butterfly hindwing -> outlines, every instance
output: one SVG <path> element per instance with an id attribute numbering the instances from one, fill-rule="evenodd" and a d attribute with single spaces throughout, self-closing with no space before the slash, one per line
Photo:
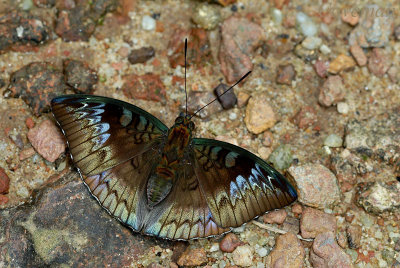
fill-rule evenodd
<path id="1" fill-rule="evenodd" d="M 198 180 L 191 164 L 185 164 L 179 172 L 171 192 L 165 200 L 159 206 L 154 208 L 149 215 L 148 220 L 143 231 L 146 234 L 154 235 L 165 238 L 177 240 L 186 240 L 196 238 L 201 238 L 218 235 L 227 232 L 231 228 L 222 228 L 218 226 L 212 216 L 210 208 L 208 206 L 204 195 L 199 187 Z"/>
<path id="2" fill-rule="evenodd" d="M 169 129 L 158 119 L 140 108 L 124 102 L 104 97 L 87 95 L 67 95 L 53 99 L 52 104 L 52 111 L 56 119 L 63 131 L 67 139 L 71 155 L 74 163 L 81 173 L 88 176 L 99 174 L 147 150 L 160 141 Z"/>
<path id="3" fill-rule="evenodd" d="M 88 176 L 82 175 L 83 180 L 89 189 L 93 196 L 95 196 L 99 203 L 104 208 L 113 216 L 136 231 L 140 231 L 143 225 L 145 217 L 147 213 L 147 209 L 144 196 L 147 180 L 155 165 L 158 160 L 158 157 L 155 150 L 149 150 L 136 156 L 131 159 L 112 168 L 95 175 Z"/>
<path id="4" fill-rule="evenodd" d="M 267 211 L 284 207 L 296 200 L 297 195 L 295 190 L 282 175 L 261 159 L 253 154 L 237 146 L 223 142 L 209 139 L 193 138 L 194 158 L 194 170 L 199 179 L 199 184 L 204 194 L 213 217 L 218 226 L 223 227 L 236 227 L 260 215 Z"/>

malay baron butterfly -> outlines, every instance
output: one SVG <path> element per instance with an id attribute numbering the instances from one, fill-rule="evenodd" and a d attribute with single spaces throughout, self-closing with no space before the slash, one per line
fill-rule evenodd
<path id="1" fill-rule="evenodd" d="M 295 189 L 282 175 L 263 160 L 243 148 L 217 140 L 193 137 L 194 125 L 189 115 L 182 114 L 176 118 L 174 125 L 170 129 L 151 114 L 134 105 L 111 98 L 89 95 L 67 95 L 52 99 L 52 112 L 66 137 L 72 161 L 78 170 L 82 179 L 91 193 L 110 214 L 135 231 L 167 239 L 184 240 L 214 236 L 230 231 L 233 227 L 237 227 L 268 211 L 286 206 L 295 201 L 297 197 Z M 185 42 L 185 60 L 187 46 Z"/>

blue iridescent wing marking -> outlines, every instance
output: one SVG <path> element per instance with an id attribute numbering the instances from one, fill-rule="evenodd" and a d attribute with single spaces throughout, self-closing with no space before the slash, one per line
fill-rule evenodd
<path id="1" fill-rule="evenodd" d="M 296 191 L 286 178 L 260 158 L 244 149 L 228 143 L 210 139 L 194 138 L 192 144 L 194 151 L 194 158 L 193 162 L 195 173 L 198 178 L 199 184 L 214 219 L 218 226 L 223 227 L 237 227 L 268 211 L 281 208 L 290 204 L 297 199 L 297 195 Z"/>

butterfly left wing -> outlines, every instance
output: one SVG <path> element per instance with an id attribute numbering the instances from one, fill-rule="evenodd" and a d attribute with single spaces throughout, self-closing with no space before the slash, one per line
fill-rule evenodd
<path id="1" fill-rule="evenodd" d="M 224 228 L 229 227 L 237 227 L 268 211 L 281 208 L 290 204 L 297 199 L 297 195 L 296 191 L 290 183 L 277 171 L 257 156 L 237 146 L 216 140 L 198 138 L 193 139 L 194 157 L 193 163 L 195 172 L 199 180 L 199 185 L 205 197 L 211 212 L 213 219 L 217 225 Z"/>
<path id="2" fill-rule="evenodd" d="M 159 237 L 177 240 L 185 240 L 197 238 L 201 238 L 213 236 L 228 232 L 231 228 L 222 228 L 218 226 L 212 216 L 211 211 L 207 203 L 204 195 L 199 187 L 198 180 L 191 164 L 186 163 L 180 170 L 173 187 L 166 199 L 152 209 L 148 216 L 142 232 L 148 235 L 154 235 Z"/>
<path id="3" fill-rule="evenodd" d="M 125 102 L 105 97 L 89 95 L 66 95 L 52 99 L 52 111 L 67 140 L 71 155 L 74 163 L 81 173 L 87 176 L 95 175 L 114 167 L 148 150 L 155 144 L 160 143 L 162 138 L 164 138 L 168 128 L 158 119 L 140 108 Z"/>

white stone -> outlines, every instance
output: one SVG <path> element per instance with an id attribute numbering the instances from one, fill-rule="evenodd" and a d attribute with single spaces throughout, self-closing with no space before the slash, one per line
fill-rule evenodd
<path id="1" fill-rule="evenodd" d="M 253 264 L 252 260 L 253 258 L 253 254 L 250 246 L 248 245 L 242 245 L 244 246 L 239 246 L 232 252 L 232 256 L 233 260 L 236 265 L 244 267 L 248 267 L 252 265 Z"/>
<path id="2" fill-rule="evenodd" d="M 305 48 L 309 50 L 313 50 L 319 47 L 322 43 L 322 39 L 318 37 L 310 36 L 312 37 L 308 37 L 303 40 L 302 45 Z"/>
<path id="3" fill-rule="evenodd" d="M 337 105 L 337 111 L 341 114 L 347 114 L 349 111 L 349 105 L 345 102 L 339 102 Z"/>
<path id="4" fill-rule="evenodd" d="M 300 12 L 296 14 L 296 25 L 298 29 L 303 35 L 308 36 L 312 36 L 316 35 L 318 30 L 317 27 L 310 17 L 305 14 L 306 13 Z"/>
<path id="5" fill-rule="evenodd" d="M 145 15 L 144 17 L 143 15 L 142 22 L 142 28 L 145 30 L 150 31 L 154 30 L 156 26 L 156 22 L 151 16 Z"/>
<path id="6" fill-rule="evenodd" d="M 327 54 L 331 53 L 331 49 L 327 46 L 328 45 L 322 44 L 319 49 L 322 53 L 326 55 Z"/>

